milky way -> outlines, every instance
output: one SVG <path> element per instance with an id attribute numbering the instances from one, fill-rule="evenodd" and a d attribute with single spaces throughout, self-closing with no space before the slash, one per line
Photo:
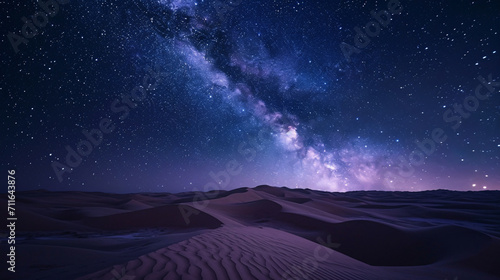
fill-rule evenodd
<path id="1" fill-rule="evenodd" d="M 2 60 L 8 71 L 2 73 L 2 96 L 8 100 L 7 116 L 2 121 L 8 136 L 2 143 L 7 151 L 7 164 L 25 172 L 25 188 L 74 189 L 126 192 L 141 191 L 185 191 L 214 188 L 226 189 L 263 184 L 337 191 L 362 190 L 419 190 L 445 188 L 461 190 L 500 189 L 500 99 L 498 77 L 500 36 L 495 26 L 500 26 L 499 5 L 492 1 L 449 3 L 394 1 L 249 1 L 142 0 L 138 1 L 105 1 L 99 4 L 77 1 L 59 5 L 60 10 L 40 33 L 14 51 L 7 35 L 3 40 Z M 18 4 L 7 11 L 6 30 L 22 34 L 23 16 L 30 16 L 42 8 Z M 85 135 L 98 128 L 104 118 L 115 128 L 94 143 Z M 94 146 L 83 156 L 80 141 L 86 139 Z M 72 150 L 82 161 L 67 162 Z"/>

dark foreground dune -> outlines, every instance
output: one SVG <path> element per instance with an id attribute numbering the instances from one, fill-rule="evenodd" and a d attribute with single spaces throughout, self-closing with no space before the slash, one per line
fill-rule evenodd
<path id="1" fill-rule="evenodd" d="M 98 279 L 102 280 L 175 279 L 379 279 L 500 279 L 500 191 L 468 192 L 434 191 L 414 193 L 400 192 L 362 192 L 336 193 L 260 186 L 216 193 L 146 194 L 121 194 L 34 191 L 17 193 L 16 258 L 16 274 L 8 272 L 5 265 L 0 274 L 0 279 Z M 4 238 L 1 244 L 4 265 L 6 260 L 7 245 Z M 6 195 L 1 195 L 2 205 L 6 205 Z"/>

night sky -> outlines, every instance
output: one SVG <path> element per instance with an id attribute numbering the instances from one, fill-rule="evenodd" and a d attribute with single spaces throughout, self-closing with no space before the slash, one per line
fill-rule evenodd
<path id="1" fill-rule="evenodd" d="M 2 111 L 1 154 L 3 172 L 16 169 L 18 190 L 36 189 L 117 192 L 172 192 L 249 187 L 263 184 L 334 191 L 367 190 L 500 190 L 500 1 L 370 1 L 204 0 L 124 0 L 100 1 L 60 0 L 57 6 L 29 1 L 2 1 L 1 84 Z"/>

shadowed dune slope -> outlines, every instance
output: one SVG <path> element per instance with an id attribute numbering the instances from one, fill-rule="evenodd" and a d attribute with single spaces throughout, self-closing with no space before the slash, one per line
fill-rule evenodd
<path id="1" fill-rule="evenodd" d="M 117 230 L 149 228 L 158 228 L 162 227 L 167 228 L 184 228 L 193 227 L 208 228 L 212 229 L 221 226 L 221 222 L 212 216 L 204 212 L 197 210 L 186 205 L 182 206 L 184 211 L 194 211 L 198 214 L 190 216 L 189 223 L 187 223 L 182 214 L 178 205 L 166 205 L 142 210 L 100 217 L 91 217 L 83 219 L 82 223 L 90 227 L 108 230 Z"/>

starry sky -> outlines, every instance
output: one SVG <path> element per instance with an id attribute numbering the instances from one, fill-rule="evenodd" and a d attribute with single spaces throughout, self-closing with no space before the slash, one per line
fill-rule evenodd
<path id="1" fill-rule="evenodd" d="M 262 184 L 334 191 L 369 190 L 415 191 L 434 189 L 469 190 L 500 190 L 500 12 L 500 1 L 424 1 L 392 0 L 388 1 L 190 0 L 149 0 L 49 1 L 38 4 L 34 1 L 2 1 L 1 83 L 2 113 L 1 154 L 3 170 L 16 169 L 18 189 L 77 190 L 111 192 L 174 192 L 251 187 Z"/>

